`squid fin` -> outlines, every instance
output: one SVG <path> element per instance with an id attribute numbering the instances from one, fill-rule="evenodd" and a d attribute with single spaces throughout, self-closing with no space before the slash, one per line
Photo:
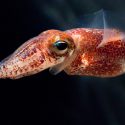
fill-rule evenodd
<path id="1" fill-rule="evenodd" d="M 98 11 L 93 13 L 82 16 L 79 21 L 80 23 L 79 22 L 79 27 L 91 28 L 102 29 L 104 30 L 103 34 L 103 38 L 101 43 L 100 43 L 98 47 L 100 47 L 104 46 L 107 42 L 108 41 L 117 40 L 121 39 L 119 40 L 125 39 L 124 30 L 125 32 L 124 21 L 125 23 L 124 13 L 120 12 L 116 12 L 108 11 L 102 9 Z M 83 20 L 82 22 L 80 21 Z"/>

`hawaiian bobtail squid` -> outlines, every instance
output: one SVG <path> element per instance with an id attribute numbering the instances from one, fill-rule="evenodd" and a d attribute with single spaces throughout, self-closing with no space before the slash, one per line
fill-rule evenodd
<path id="1" fill-rule="evenodd" d="M 63 70 L 69 75 L 93 76 L 98 77 L 114 77 L 123 74 L 125 71 L 125 42 L 124 33 L 119 31 L 120 30 L 112 29 L 106 29 L 80 28 L 75 28 L 77 29 L 66 30 L 68 31 L 50 30 L 46 31 L 33 38 L 29 40 L 25 43 L 19 48 L 10 56 L 1 62 L 0 67 L 0 78 L 8 78 L 15 79 L 30 75 L 35 74 L 48 68 L 50 68 L 50 71 L 55 74 Z"/>

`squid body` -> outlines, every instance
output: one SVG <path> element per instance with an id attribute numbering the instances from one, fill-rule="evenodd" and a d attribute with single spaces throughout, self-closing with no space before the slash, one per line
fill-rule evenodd
<path id="1" fill-rule="evenodd" d="M 93 76 L 98 77 L 114 77 L 123 74 L 125 71 L 125 42 L 124 33 L 118 30 L 114 29 L 106 29 L 80 28 L 75 28 L 77 29 L 65 30 L 67 31 L 52 30 L 48 30 L 43 32 L 37 36 L 31 39 L 26 42 L 20 47 L 11 55 L 0 63 L 0 78 L 5 78 L 16 79 L 34 74 L 35 74 L 48 68 L 50 68 L 50 72 L 54 74 L 56 74 L 63 70 L 69 75 Z"/>

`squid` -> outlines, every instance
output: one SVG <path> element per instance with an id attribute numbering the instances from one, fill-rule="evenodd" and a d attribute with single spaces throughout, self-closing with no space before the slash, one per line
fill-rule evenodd
<path id="1" fill-rule="evenodd" d="M 65 30 L 67 31 L 53 30 L 55 29 L 45 31 L 41 33 L 37 36 L 27 41 L 12 54 L 1 62 L 0 65 L 0 78 L 6 79 L 4 78 L 16 79 L 35 74 L 49 68 L 51 73 L 56 74 L 62 71 L 63 70 L 69 75 L 91 76 L 104 78 L 107 77 L 115 77 L 120 75 L 124 73 L 125 71 L 125 40 L 124 36 L 125 36 L 124 32 L 121 31 L 116 29 L 108 29 L 88 28 L 74 28 L 76 29 Z"/>

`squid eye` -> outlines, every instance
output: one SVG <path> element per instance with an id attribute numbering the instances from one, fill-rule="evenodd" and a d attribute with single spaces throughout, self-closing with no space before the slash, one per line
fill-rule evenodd
<path id="1" fill-rule="evenodd" d="M 56 41 L 54 44 L 54 48 L 55 46 L 58 50 L 62 51 L 60 50 L 64 50 L 68 48 L 68 43 L 64 41 L 60 40 Z"/>

